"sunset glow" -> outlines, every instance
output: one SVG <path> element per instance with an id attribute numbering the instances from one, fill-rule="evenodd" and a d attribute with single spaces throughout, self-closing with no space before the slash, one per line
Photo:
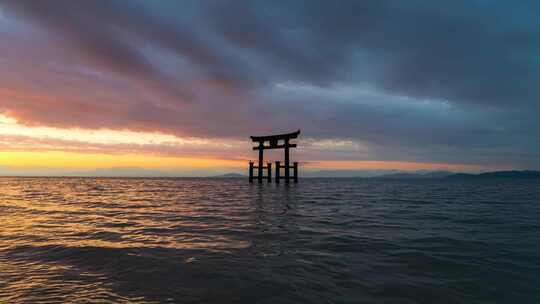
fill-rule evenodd
<path id="1" fill-rule="evenodd" d="M 322 15 L 320 20 L 290 14 L 296 11 L 319 16 L 317 5 L 300 10 L 293 4 L 283 4 L 287 9 L 279 9 L 268 3 L 241 8 L 217 3 L 182 6 L 153 2 L 114 3 L 104 9 L 100 4 L 63 2 L 56 8 L 24 1 L 8 1 L 0 3 L 0 165 L 8 168 L 103 169 L 130 167 L 149 169 L 211 168 L 223 171 L 245 172 L 248 160 L 256 158 L 248 136 L 272 134 L 302 130 L 295 156 L 306 170 L 431 170 L 476 171 L 536 168 L 539 163 L 538 131 L 535 56 L 525 45 L 497 38 L 514 29 L 517 37 L 532 37 L 520 17 L 503 29 L 493 27 L 493 36 L 472 31 L 449 16 L 439 28 L 421 29 L 405 21 L 399 29 L 388 25 L 370 28 L 364 39 L 350 31 L 387 19 L 387 15 L 374 6 L 373 13 L 338 24 Z M 447 28 L 453 28 L 462 40 L 449 44 L 433 37 L 445 37 Z M 418 16 L 402 11 L 404 20 L 417 20 Z M 240 15 L 234 18 L 216 18 L 223 12 Z M 270 152 L 266 161 L 277 160 L 280 155 Z M 327 4 L 330 11 L 341 11 L 343 7 Z M 521 66 L 512 60 L 514 52 L 520 55 Z M 476 42 L 476 54 L 464 56 Z M 525 74 L 518 66 L 527 67 Z M 404 39 L 411 43 L 395 43 Z"/>
<path id="2" fill-rule="evenodd" d="M 245 162 L 234 160 L 224 160 L 207 158 L 158 157 L 160 156 L 129 154 L 114 155 L 106 154 L 77 153 L 61 152 L 0 152 L 0 166 L 30 167 L 42 167 L 83 169 L 96 168 L 135 167 L 154 168 L 191 169 L 195 168 L 234 167 L 242 166 Z"/>
<path id="3" fill-rule="evenodd" d="M 141 132 L 125 130 L 97 129 L 63 128 L 40 126 L 30 126 L 19 123 L 17 119 L 6 115 L 0 115 L 0 134 L 3 151 L 0 151 L 0 166 L 22 169 L 27 168 L 47 170 L 54 169 L 86 170 L 100 168 L 139 168 L 169 170 L 185 170 L 219 168 L 232 170 L 236 172 L 243 172 L 246 162 L 254 156 L 249 150 L 249 143 L 236 140 L 226 140 L 198 138 L 184 138 L 158 132 Z M 343 151 L 367 151 L 365 147 L 351 141 L 313 140 L 307 139 L 305 149 L 314 159 L 301 162 L 307 170 L 402 170 L 406 171 L 423 170 L 482 171 L 493 169 L 492 167 L 472 164 L 454 164 L 419 162 L 355 160 L 316 160 L 316 154 L 339 149 Z M 218 150 L 231 149 L 235 151 L 234 157 L 220 157 Z M 208 151 L 210 155 L 204 155 L 204 151 Z"/>

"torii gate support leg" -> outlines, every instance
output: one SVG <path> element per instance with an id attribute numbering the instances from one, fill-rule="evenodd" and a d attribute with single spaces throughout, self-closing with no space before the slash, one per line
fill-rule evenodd
<path id="1" fill-rule="evenodd" d="M 298 183 L 298 162 L 294 162 L 293 164 L 294 170 L 293 169 L 294 173 L 294 183 Z"/>
<path id="2" fill-rule="evenodd" d="M 258 167 L 258 183 L 262 183 L 263 179 L 263 153 L 264 151 L 263 146 L 263 142 L 260 142 L 259 146 L 259 150 Z"/>
<path id="3" fill-rule="evenodd" d="M 290 169 L 289 152 L 289 141 L 287 140 L 285 140 L 285 146 L 284 144 L 285 154 L 284 160 L 285 164 L 285 183 L 288 184 L 289 184 L 290 172 L 289 173 Z"/>
<path id="4" fill-rule="evenodd" d="M 254 164 L 251 160 L 249 163 L 249 182 L 252 183 L 253 183 L 253 170 Z"/>
<path id="5" fill-rule="evenodd" d="M 276 183 L 280 184 L 280 167 L 281 169 L 280 161 L 276 161 L 275 164 L 275 179 Z"/>

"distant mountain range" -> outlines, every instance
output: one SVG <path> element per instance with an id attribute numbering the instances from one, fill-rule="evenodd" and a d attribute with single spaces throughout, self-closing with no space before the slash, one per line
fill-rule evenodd
<path id="1" fill-rule="evenodd" d="M 499 171 L 482 173 L 478 174 L 460 173 L 454 173 L 446 171 L 440 171 L 424 173 L 403 173 L 389 174 L 372 177 L 374 179 L 435 179 L 439 178 L 452 179 L 483 179 L 506 178 L 535 179 L 540 179 L 540 171 L 523 170 L 525 171 Z"/>
<path id="2" fill-rule="evenodd" d="M 388 174 L 372 177 L 370 178 L 379 179 L 423 179 L 444 178 L 456 174 L 448 171 L 433 171 L 435 172 L 409 173 L 400 173 Z"/>
<path id="3" fill-rule="evenodd" d="M 397 170 L 315 170 L 306 169 L 300 172 L 300 178 L 354 178 L 377 179 L 489 179 L 500 178 L 529 179 L 540 179 L 540 171 L 527 170 L 519 171 L 498 171 L 475 174 L 444 171 L 430 171 L 426 170 L 410 171 L 406 172 Z M 225 178 L 247 178 L 247 174 L 241 174 L 238 172 L 215 172 L 218 170 L 185 170 L 181 171 L 167 170 L 155 170 L 125 167 L 121 168 L 103 168 L 87 171 L 79 171 L 71 172 L 67 170 L 46 171 L 32 170 L 16 170 L 6 167 L 0 166 L 0 176 L 55 176 L 78 177 L 153 177 L 157 178 L 164 177 L 202 177 Z"/>
<path id="4" fill-rule="evenodd" d="M 482 178 L 482 179 L 505 178 L 509 178 L 532 179 L 540 179 L 540 171 L 523 170 L 525 171 L 501 171 L 489 172 L 478 174 L 473 174 L 459 173 L 450 175 L 445 178 L 460 179 L 468 179 L 472 178 L 477 179 Z"/>
<path id="5" fill-rule="evenodd" d="M 303 176 L 307 178 L 323 178 L 327 177 L 334 178 L 353 178 L 376 179 L 456 179 L 477 179 L 510 178 L 533 179 L 540 179 L 540 171 L 523 170 L 525 171 L 498 171 L 475 174 L 463 173 L 456 173 L 448 171 L 427 171 L 405 172 L 401 172 L 373 175 L 362 174 L 356 175 L 352 175 L 352 172 L 345 172 L 341 174 L 337 174 L 333 171 L 321 171 L 309 172 Z M 246 175 L 234 173 L 225 174 L 213 176 L 215 178 L 247 178 Z M 323 173 L 333 173 L 330 175 L 326 175 Z M 375 174 L 372 171 L 371 174 Z"/>
<path id="6" fill-rule="evenodd" d="M 366 178 L 378 176 L 394 174 L 399 173 L 403 173 L 403 171 L 397 170 L 359 170 L 351 169 L 329 170 L 311 170 L 307 169 L 305 170 L 301 170 L 300 175 L 301 177 L 318 178 L 324 178 L 328 177 L 337 178 Z M 416 171 L 412 173 L 421 173 L 420 171 Z"/>

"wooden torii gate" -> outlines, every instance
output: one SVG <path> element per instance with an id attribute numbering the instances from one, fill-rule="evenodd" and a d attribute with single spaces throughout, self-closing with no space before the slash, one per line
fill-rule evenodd
<path id="1" fill-rule="evenodd" d="M 276 183 L 280 183 L 280 179 L 285 179 L 285 183 L 289 184 L 291 177 L 296 184 L 298 181 L 298 162 L 294 162 L 292 167 L 290 166 L 289 153 L 289 148 L 294 148 L 298 145 L 288 142 L 292 139 L 297 138 L 300 133 L 300 129 L 298 131 L 290 133 L 265 136 L 251 136 L 252 141 L 259 144 L 252 150 L 258 150 L 258 163 L 255 167 L 254 162 L 250 161 L 249 172 L 249 182 L 253 183 L 253 169 L 257 168 L 257 179 L 259 183 L 262 183 L 264 177 L 263 174 L 263 169 L 267 170 L 266 180 L 270 183 L 272 179 L 272 164 L 268 162 L 266 166 L 263 165 L 263 153 L 265 149 L 279 149 L 283 148 L 285 153 L 284 156 L 284 165 L 281 165 L 281 161 L 276 161 L 275 177 Z M 280 176 L 280 169 L 285 168 L 284 176 Z M 290 169 L 293 168 L 293 177 L 290 176 Z M 265 145 L 265 141 L 270 144 Z"/>

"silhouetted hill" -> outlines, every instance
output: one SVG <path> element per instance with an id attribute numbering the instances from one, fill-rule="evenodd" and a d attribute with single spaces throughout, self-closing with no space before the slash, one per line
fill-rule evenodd
<path id="1" fill-rule="evenodd" d="M 401 173 L 387 174 L 374 177 L 372 178 L 379 179 L 423 179 L 442 178 L 446 177 L 450 175 L 454 175 L 454 173 L 446 171 L 434 171 L 436 172 L 416 173 Z"/>
<path id="2" fill-rule="evenodd" d="M 396 173 L 394 174 L 389 174 L 378 176 L 372 177 L 375 179 L 419 179 L 424 178 L 423 175 L 414 173 Z"/>
<path id="3" fill-rule="evenodd" d="M 454 174 L 453 172 L 445 171 L 434 171 L 436 172 L 431 172 L 425 173 L 422 175 L 426 178 L 443 178 L 448 176 Z"/>
<path id="4" fill-rule="evenodd" d="M 352 170 L 343 169 L 339 170 L 318 170 L 314 171 L 308 170 L 303 171 L 300 173 L 300 177 L 305 178 L 365 178 L 369 178 L 389 174 L 400 173 L 400 170 Z"/>
<path id="5" fill-rule="evenodd" d="M 540 179 L 540 171 L 525 170 L 523 171 L 499 171 L 482 173 L 478 174 L 460 173 L 454 173 L 446 171 L 441 171 L 422 173 L 399 173 L 387 174 L 373 177 L 371 178 L 378 179 L 435 179 L 440 178 L 463 179 L 468 179 L 472 178 L 477 179 L 509 178 L 522 179 Z"/>
<path id="6" fill-rule="evenodd" d="M 481 179 L 504 178 L 536 179 L 540 179 L 540 171 L 523 170 L 525 171 L 501 171 L 489 172 L 478 174 L 468 174 L 462 173 L 449 175 L 445 178 L 460 179 L 458 178 L 467 179 L 473 178 L 476 179 L 483 178 Z"/>
<path id="7" fill-rule="evenodd" d="M 447 178 L 457 179 L 458 178 L 473 178 L 477 176 L 478 175 L 473 174 L 463 173 L 455 173 L 457 174 L 453 174 L 446 177 Z"/>

